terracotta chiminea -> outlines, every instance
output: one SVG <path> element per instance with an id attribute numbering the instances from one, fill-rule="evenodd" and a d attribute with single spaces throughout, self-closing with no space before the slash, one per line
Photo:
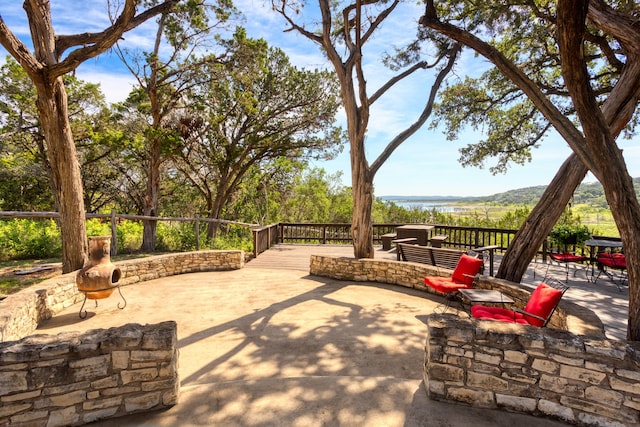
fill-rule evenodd
<path id="1" fill-rule="evenodd" d="M 76 278 L 76 283 L 78 290 L 86 296 L 80 311 L 80 318 L 86 317 L 86 312 L 82 316 L 82 310 L 87 299 L 96 300 L 97 307 L 97 300 L 109 297 L 113 292 L 117 288 L 125 304 L 121 307 L 118 303 L 118 308 L 123 309 L 126 305 L 126 301 L 122 296 L 118 282 L 121 277 L 121 270 L 112 263 L 110 257 L 110 244 L 111 238 L 108 236 L 101 236 L 97 237 L 89 237 L 89 259 L 86 265 L 82 269 L 78 271 Z"/>

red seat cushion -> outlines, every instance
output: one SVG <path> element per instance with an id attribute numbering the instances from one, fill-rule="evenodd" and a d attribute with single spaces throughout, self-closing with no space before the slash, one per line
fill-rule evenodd
<path id="1" fill-rule="evenodd" d="M 587 260 L 587 257 L 585 256 L 576 255 L 571 253 L 561 253 L 557 254 L 550 254 L 550 257 L 557 262 L 582 262 Z"/>
<path id="2" fill-rule="evenodd" d="M 511 323 L 515 323 L 529 325 L 523 314 L 506 309 L 497 307 L 492 307 L 477 305 L 471 307 L 472 317 L 483 320 L 492 320 Z"/>
<path id="3" fill-rule="evenodd" d="M 430 287 L 440 292 L 445 293 L 452 293 L 462 289 L 472 287 L 464 283 L 453 282 L 451 277 L 446 277 L 428 276 L 424 278 L 425 284 Z"/>
<path id="4" fill-rule="evenodd" d="M 542 282 L 534 291 L 523 311 L 540 317 L 546 319 L 550 316 L 562 296 L 563 292 L 547 285 Z M 472 317 L 480 319 L 487 319 L 512 323 L 527 324 L 540 327 L 544 326 L 544 320 L 539 319 L 525 314 L 502 308 L 496 307 L 489 307 L 478 305 L 472 306 Z"/>
<path id="5" fill-rule="evenodd" d="M 598 261 L 599 263 L 611 268 L 623 269 L 627 268 L 625 255 L 621 253 L 615 253 L 611 254 L 603 253 L 598 256 Z"/>
<path id="6" fill-rule="evenodd" d="M 455 282 L 460 282 L 465 284 L 469 287 L 471 287 L 473 283 L 473 277 L 479 273 L 483 265 L 483 260 L 466 254 L 462 254 L 452 274 L 452 280 Z"/>
<path id="7" fill-rule="evenodd" d="M 451 276 L 449 277 L 427 276 L 423 279 L 426 285 L 442 293 L 452 293 L 464 288 L 471 288 L 473 285 L 474 276 L 478 274 L 483 265 L 483 260 L 464 254 L 462 254 Z"/>

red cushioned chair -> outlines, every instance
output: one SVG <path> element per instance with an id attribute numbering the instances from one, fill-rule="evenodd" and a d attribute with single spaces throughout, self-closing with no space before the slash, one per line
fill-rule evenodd
<path id="1" fill-rule="evenodd" d="M 615 283 L 619 291 L 621 291 L 621 286 L 625 283 L 626 279 L 625 272 L 627 268 L 625 255 L 622 253 L 611 253 L 603 252 L 598 254 L 597 261 L 599 272 L 597 277 L 595 278 L 594 283 L 595 283 L 603 272 Z M 607 269 L 620 270 L 620 276 L 619 281 L 616 281 L 614 276 Z"/>
<path id="2" fill-rule="evenodd" d="M 523 310 L 515 309 L 511 310 L 498 307 L 492 307 L 477 305 L 472 306 L 471 311 L 473 317 L 477 319 L 486 320 L 490 320 L 536 326 L 541 327 L 545 327 L 549 321 L 559 302 L 568 287 L 560 283 L 550 282 L 550 284 L 542 282 L 533 292 Z"/>
<path id="3" fill-rule="evenodd" d="M 472 288 L 476 276 L 482 272 L 484 265 L 484 260 L 480 254 L 480 258 L 465 254 L 462 254 L 451 276 L 450 277 L 430 276 L 423 277 L 426 285 L 435 290 L 446 295 L 448 302 L 443 311 L 447 309 L 450 301 L 454 299 L 459 289 L 466 288 Z"/>
<path id="4" fill-rule="evenodd" d="M 583 263 L 589 259 L 585 256 L 581 255 L 577 255 L 570 252 L 566 251 L 562 253 L 554 253 L 548 254 L 552 260 L 565 265 L 566 271 L 566 277 L 565 282 L 568 283 L 569 277 L 569 263 Z M 576 276 L 577 268 L 574 272 L 574 277 Z"/>

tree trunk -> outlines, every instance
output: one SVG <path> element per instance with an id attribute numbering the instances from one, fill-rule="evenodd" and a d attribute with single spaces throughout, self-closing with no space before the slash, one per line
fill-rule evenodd
<path id="1" fill-rule="evenodd" d="M 352 226 L 351 230 L 352 234 L 355 258 L 359 259 L 364 258 L 374 258 L 373 237 L 372 211 L 373 197 L 373 184 L 369 174 L 363 146 L 360 150 L 354 148 L 357 144 L 351 143 L 352 190 L 353 204 Z"/>
<path id="2" fill-rule="evenodd" d="M 559 0 L 558 5 L 558 40 L 559 50 L 562 61 L 562 72 L 565 83 L 570 94 L 584 132 L 586 147 L 593 163 L 592 171 L 602 184 L 606 198 L 621 236 L 626 255 L 629 289 L 629 315 L 627 333 L 627 339 L 640 342 L 640 240 L 640 206 L 621 151 L 615 143 L 615 130 L 610 130 L 610 121 L 600 109 L 592 89 L 584 55 L 584 35 L 589 4 L 580 0 Z M 623 47 L 628 48 L 625 69 L 617 85 L 607 101 L 613 104 L 623 106 L 630 104 L 634 107 L 638 104 L 638 78 L 640 74 L 640 53 L 635 39 L 631 43 L 625 42 Z M 618 89 L 628 83 L 633 83 L 630 89 Z M 638 34 L 636 30 L 628 35 Z"/>
<path id="3" fill-rule="evenodd" d="M 40 115 L 41 127 L 46 139 L 48 160 L 51 167 L 51 173 L 59 205 L 61 238 L 62 242 L 62 273 L 68 273 L 82 268 L 87 260 L 88 244 L 85 223 L 85 214 L 80 167 L 68 118 L 68 107 L 66 93 L 61 76 L 49 84 L 45 83 L 36 84 L 38 95 L 36 103 Z"/>
<path id="4" fill-rule="evenodd" d="M 519 283 L 527 268 L 537 251 L 564 210 L 575 190 L 585 177 L 587 169 L 577 155 L 572 154 L 563 164 L 545 191 L 541 198 L 518 231 L 506 251 L 497 273 L 496 277 Z"/>
<path id="5" fill-rule="evenodd" d="M 162 161 L 160 149 L 160 142 L 154 137 L 151 142 L 151 146 L 149 150 L 148 168 L 147 175 L 147 189 L 144 201 L 144 216 L 158 217 L 158 208 L 160 188 L 160 166 Z M 143 235 L 142 250 L 148 252 L 153 252 L 156 246 L 157 232 L 157 220 L 143 220 Z"/>

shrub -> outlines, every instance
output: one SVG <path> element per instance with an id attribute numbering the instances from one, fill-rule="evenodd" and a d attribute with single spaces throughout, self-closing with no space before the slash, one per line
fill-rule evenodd
<path id="1" fill-rule="evenodd" d="M 37 259 L 57 257 L 61 257 L 62 251 L 60 232 L 54 220 L 12 219 L 10 220 L 2 221 L 0 227 L 0 259 Z"/>

